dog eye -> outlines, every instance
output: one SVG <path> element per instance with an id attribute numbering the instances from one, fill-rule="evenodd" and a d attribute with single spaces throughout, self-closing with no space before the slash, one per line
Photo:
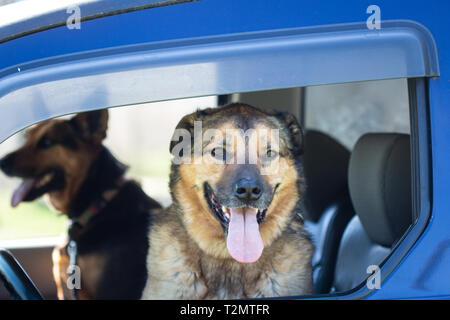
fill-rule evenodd
<path id="1" fill-rule="evenodd" d="M 224 148 L 216 147 L 218 148 L 213 148 L 211 151 L 211 156 L 218 160 L 226 161 L 226 152 Z"/>
<path id="2" fill-rule="evenodd" d="M 263 157 L 265 161 L 270 161 L 274 159 L 278 156 L 278 152 L 274 150 L 270 149 L 269 148 L 266 152 L 265 156 Z"/>
<path id="3" fill-rule="evenodd" d="M 40 139 L 37 145 L 38 148 L 42 149 L 46 149 L 52 146 L 53 146 L 54 142 L 48 138 L 46 137 L 44 137 Z"/>

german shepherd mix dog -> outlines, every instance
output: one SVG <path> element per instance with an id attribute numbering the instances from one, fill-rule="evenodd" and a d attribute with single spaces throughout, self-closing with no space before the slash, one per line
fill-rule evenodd
<path id="1" fill-rule="evenodd" d="M 221 107 L 199 111 L 186 116 L 179 122 L 170 147 L 173 157 L 171 169 L 170 187 L 173 204 L 165 210 L 153 210 L 149 239 L 150 243 L 147 264 L 149 276 L 141 299 L 223 299 L 273 297 L 311 294 L 313 290 L 311 262 L 313 247 L 309 237 L 303 229 L 303 223 L 300 213 L 300 204 L 305 188 L 302 166 L 298 159 L 302 149 L 302 130 L 293 116 L 289 114 L 263 111 L 248 105 L 233 104 Z M 266 133 L 271 131 L 278 132 L 278 139 L 268 138 Z"/>
<path id="2" fill-rule="evenodd" d="M 136 182 L 124 179 L 126 167 L 115 158 L 102 143 L 106 135 L 108 118 L 107 109 L 78 114 L 69 120 L 53 119 L 37 124 L 27 131 L 25 144 L 18 150 L 9 154 L 0 160 L 0 167 L 6 175 L 23 178 L 22 184 L 14 191 L 11 202 L 12 206 L 16 206 L 23 201 L 33 201 L 46 193 L 51 206 L 68 216 L 72 223 L 69 229 L 68 239 L 71 243 L 72 255 L 68 256 L 68 242 L 54 249 L 53 254 L 54 266 L 53 271 L 58 290 L 58 299 L 138 299 L 141 295 L 147 276 L 145 260 L 148 250 L 148 240 L 149 210 L 161 207 L 157 202 L 147 196 Z M 69 279 L 67 272 L 69 264 L 79 266 L 79 283 L 82 287 L 77 290 L 77 279 Z M 75 289 L 68 286 L 68 280 Z M 75 242 L 77 252 L 73 251 Z"/>

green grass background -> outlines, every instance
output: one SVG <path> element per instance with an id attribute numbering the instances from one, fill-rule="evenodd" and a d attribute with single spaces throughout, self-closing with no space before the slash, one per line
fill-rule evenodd
<path id="1" fill-rule="evenodd" d="M 54 236 L 58 236 L 66 231 L 66 217 L 60 216 L 55 212 L 50 210 L 42 199 L 31 203 L 21 203 L 17 208 L 12 208 L 10 204 L 10 198 L 13 190 L 0 190 L 0 240 L 6 240 L 26 238 Z"/>

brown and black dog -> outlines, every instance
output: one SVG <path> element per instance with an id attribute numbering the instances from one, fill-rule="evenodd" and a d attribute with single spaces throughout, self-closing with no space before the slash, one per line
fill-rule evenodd
<path id="1" fill-rule="evenodd" d="M 68 278 L 67 269 L 70 263 L 66 243 L 54 249 L 53 255 L 54 265 L 53 271 L 58 290 L 58 299 L 138 299 L 141 295 L 147 276 L 145 261 L 148 249 L 149 210 L 161 207 L 157 202 L 147 196 L 136 182 L 124 178 L 126 167 L 115 158 L 102 143 L 107 131 L 108 115 L 107 110 L 80 113 L 68 120 L 52 119 L 33 126 L 27 131 L 25 145 L 0 160 L 0 166 L 3 172 L 9 176 L 20 177 L 23 181 L 13 194 L 11 202 L 12 206 L 16 206 L 23 201 L 32 201 L 46 194 L 50 203 L 54 208 L 67 215 L 72 223 L 69 229 L 68 240 L 76 241 L 77 249 L 75 265 L 79 267 L 81 289 L 75 290 L 67 286 Z M 71 285 L 77 287 L 77 278 L 69 279 Z"/>
<path id="2" fill-rule="evenodd" d="M 173 203 L 169 208 L 152 211 L 152 224 L 149 233 L 149 253 L 147 259 L 149 276 L 141 299 L 221 299 L 274 297 L 312 294 L 313 288 L 311 263 L 313 246 L 303 227 L 300 205 L 305 188 L 303 171 L 299 156 L 302 152 L 303 137 L 301 127 L 292 115 L 261 110 L 245 104 L 232 104 L 223 107 L 201 110 L 186 116 L 180 121 L 171 143 L 170 150 L 174 156 L 171 169 L 170 186 Z M 277 133 L 269 137 L 265 133 L 273 131 Z"/>

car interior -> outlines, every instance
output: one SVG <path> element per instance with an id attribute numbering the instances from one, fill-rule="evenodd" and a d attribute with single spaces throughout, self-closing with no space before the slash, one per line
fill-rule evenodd
<path id="1" fill-rule="evenodd" d="M 305 115 L 311 107 L 306 102 L 309 88 L 291 88 L 277 90 L 230 94 L 216 97 L 219 105 L 238 101 L 265 108 L 276 108 L 293 113 L 303 125 L 304 133 L 304 153 L 302 157 L 307 185 L 302 211 L 306 229 L 312 238 L 315 248 L 313 259 L 313 275 L 315 295 L 330 295 L 346 292 L 361 286 L 370 275 L 368 265 L 381 266 L 395 248 L 409 227 L 413 224 L 411 182 L 411 166 L 410 135 L 405 132 L 398 132 L 394 130 L 378 131 L 369 128 L 367 133 L 359 134 L 353 146 L 348 146 L 328 132 L 309 126 L 305 119 Z M 41 243 L 25 246 L 20 243 L 7 247 L 8 251 L 0 251 L 0 266 L 2 277 L 16 279 L 5 286 L 0 283 L 0 299 L 9 299 L 12 291 L 12 298 L 49 299 L 56 299 L 56 290 L 51 273 L 51 243 Z M 383 118 L 373 120 L 383 122 Z"/>

